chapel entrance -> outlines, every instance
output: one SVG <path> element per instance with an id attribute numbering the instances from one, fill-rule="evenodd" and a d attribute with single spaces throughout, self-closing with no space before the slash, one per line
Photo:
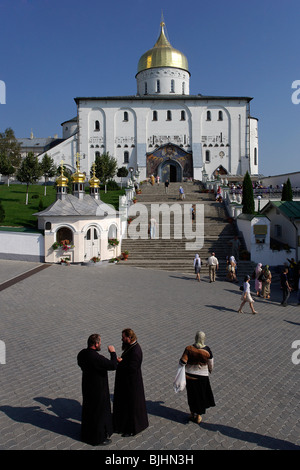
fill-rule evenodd
<path id="1" fill-rule="evenodd" d="M 98 232 L 96 228 L 94 227 L 90 227 L 87 231 L 85 239 L 85 257 L 87 261 L 94 257 L 99 257 L 100 253 L 100 246 Z"/>

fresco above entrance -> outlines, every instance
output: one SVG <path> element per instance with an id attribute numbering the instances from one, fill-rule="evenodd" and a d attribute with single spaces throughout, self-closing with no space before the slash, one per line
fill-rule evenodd
<path id="1" fill-rule="evenodd" d="M 186 152 L 181 148 L 175 145 L 169 144 L 158 148 L 153 152 L 147 154 L 147 177 L 152 177 L 150 175 L 159 176 L 163 182 L 167 179 L 172 182 L 179 182 L 193 177 L 193 163 L 192 154 Z"/>

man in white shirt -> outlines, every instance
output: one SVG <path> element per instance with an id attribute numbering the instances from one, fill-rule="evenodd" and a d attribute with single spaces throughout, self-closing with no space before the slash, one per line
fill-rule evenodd
<path id="1" fill-rule="evenodd" d="M 216 270 L 218 270 L 219 265 L 218 260 L 215 256 L 215 254 L 213 251 L 211 255 L 208 259 L 209 273 L 210 282 L 215 282 L 216 278 Z"/>

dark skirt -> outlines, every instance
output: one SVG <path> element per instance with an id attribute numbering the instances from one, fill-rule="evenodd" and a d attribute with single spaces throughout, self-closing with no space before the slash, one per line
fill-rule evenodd
<path id="1" fill-rule="evenodd" d="M 198 377 L 186 375 L 186 384 L 188 404 L 190 409 L 190 413 L 195 413 L 199 415 L 205 414 L 207 408 L 215 406 L 214 396 L 210 385 L 209 376 L 198 376 Z"/>

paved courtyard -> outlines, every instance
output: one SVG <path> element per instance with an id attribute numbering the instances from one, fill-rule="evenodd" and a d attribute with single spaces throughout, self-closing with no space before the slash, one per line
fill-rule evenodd
<path id="1" fill-rule="evenodd" d="M 5 347 L 5 363 L 0 365 L 1 378 L 0 401 L 0 450 L 88 450 L 92 448 L 80 441 L 81 391 L 81 373 L 76 360 L 77 353 L 86 346 L 86 340 L 91 333 L 100 333 L 102 338 L 102 354 L 107 355 L 107 346 L 112 343 L 121 354 L 121 329 L 129 327 L 135 330 L 144 353 L 143 376 L 150 424 L 148 429 L 136 436 L 128 438 L 113 434 L 111 444 L 106 450 L 117 451 L 152 450 L 177 451 L 209 450 L 300 449 L 300 366 L 292 362 L 293 342 L 300 339 L 300 310 L 294 292 L 287 308 L 280 307 L 281 293 L 275 275 L 270 302 L 257 299 L 255 305 L 258 315 L 252 315 L 248 306 L 243 314 L 236 313 L 240 303 L 239 285 L 220 280 L 210 284 L 205 276 L 199 284 L 194 279 L 194 275 L 141 269 L 123 265 L 109 265 L 105 267 L 64 266 L 54 265 L 8 285 L 3 283 L 40 265 L 35 263 L 0 260 L 1 318 L 0 340 Z M 178 362 L 185 346 L 193 342 L 195 332 L 200 329 L 206 332 L 208 344 L 214 353 L 215 365 L 211 380 L 217 407 L 208 410 L 200 425 L 186 422 L 188 410 L 186 392 L 175 394 L 172 385 Z M 113 399 L 114 372 L 109 372 L 111 394 Z"/>

